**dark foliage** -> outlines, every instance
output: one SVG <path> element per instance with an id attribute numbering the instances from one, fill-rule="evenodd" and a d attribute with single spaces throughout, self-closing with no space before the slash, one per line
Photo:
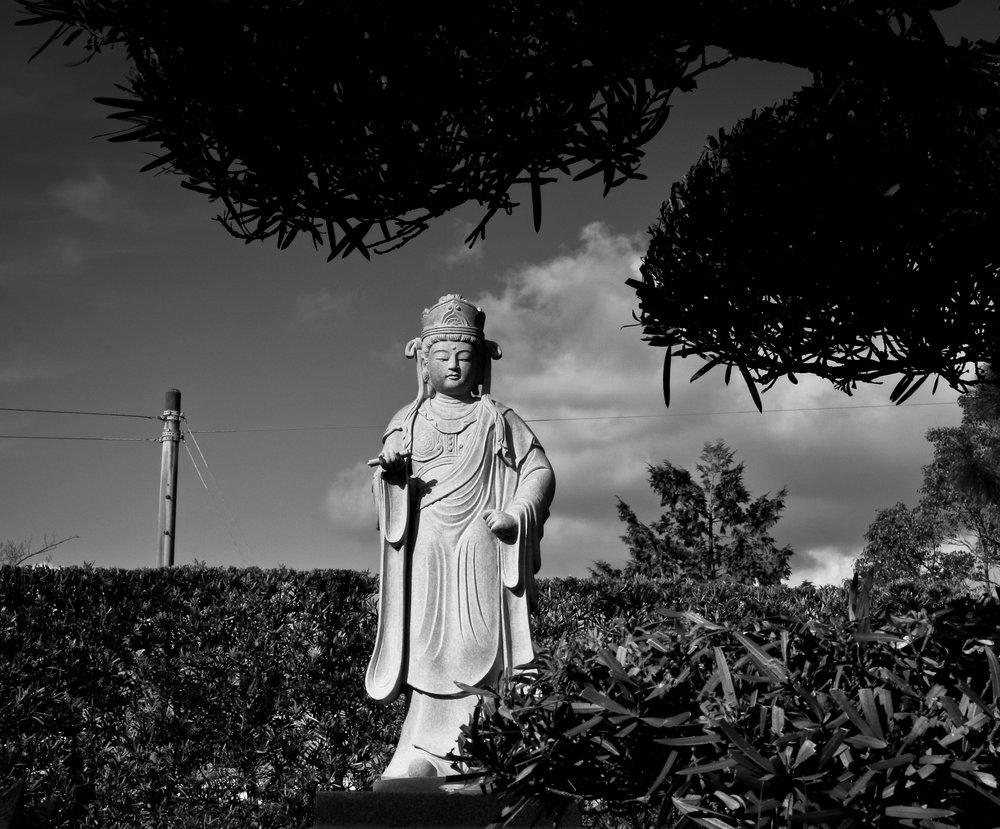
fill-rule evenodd
<path id="1" fill-rule="evenodd" d="M 364 695 L 363 672 L 374 633 L 373 578 L 366 574 L 347 571 L 223 570 L 188 568 L 161 570 L 34 569 L 3 567 L 0 576 L 0 788 L 15 779 L 27 779 L 26 808 L 34 826 L 291 826 L 307 825 L 315 789 L 367 785 L 384 764 L 400 714 L 399 708 L 378 708 Z"/>
<path id="2" fill-rule="evenodd" d="M 103 99 L 129 127 L 112 140 L 140 140 L 160 147 L 153 164 L 183 174 L 185 186 L 224 203 L 220 220 L 231 233 L 248 241 L 276 236 L 279 247 L 287 247 L 299 232 L 331 247 L 330 255 L 391 249 L 421 233 L 429 221 L 470 200 L 485 206 L 485 216 L 468 241 L 484 235 L 486 223 L 496 212 L 514 208 L 509 191 L 517 183 L 530 185 L 536 224 L 540 222 L 540 189 L 556 171 L 603 176 L 605 190 L 637 175 L 642 145 L 660 129 L 668 113 L 667 96 L 677 86 L 690 87 L 702 61 L 702 48 L 684 35 L 654 28 L 638 29 L 626 16 L 610 16 L 581 4 L 491 2 L 478 5 L 475 14 L 454 14 L 452 9 L 379 2 L 343 3 L 257 0 L 240 4 L 239 12 L 222 0 L 163 3 L 153 0 L 67 2 L 24 0 L 34 22 L 57 22 L 56 39 L 68 39 L 81 32 L 90 51 L 123 43 L 136 70 L 120 97 Z"/>
<path id="3" fill-rule="evenodd" d="M 242 2 L 238 12 L 225 0 L 165 3 L 149 0 L 17 0 L 28 11 L 27 24 L 55 24 L 48 42 L 81 40 L 90 55 L 115 44 L 125 46 L 135 74 L 121 86 L 125 97 L 103 99 L 129 127 L 112 139 L 147 141 L 160 148 L 151 165 L 181 173 L 187 186 L 223 202 L 222 225 L 245 241 L 275 237 L 282 248 L 301 233 L 330 246 L 332 255 L 390 249 L 420 233 L 431 220 L 470 200 L 484 206 L 486 214 L 469 239 L 481 237 L 491 216 L 516 206 L 509 193 L 514 184 L 528 184 L 537 229 L 541 216 L 541 187 L 559 175 L 602 176 L 605 190 L 636 177 L 644 144 L 664 126 L 672 92 L 693 89 L 696 77 L 707 68 L 706 49 L 717 46 L 722 54 L 757 57 L 818 69 L 861 65 L 874 81 L 914 72 L 948 74 L 946 53 L 929 12 L 941 2 L 803 4 L 792 1 L 684 0 L 660 9 L 659 25 L 635 25 L 648 14 L 640 3 L 608 11 L 594 4 L 495 1 L 478 4 L 475 14 L 454 14 L 451 9 L 378 2 Z"/>
<path id="4" fill-rule="evenodd" d="M 225 0 L 19 0 L 28 24 L 50 24 L 49 43 L 83 44 L 86 57 L 122 45 L 134 69 L 116 97 L 100 99 L 125 126 L 111 140 L 149 142 L 155 149 L 149 166 L 182 175 L 182 184 L 222 204 L 219 222 L 245 242 L 273 238 L 285 248 L 301 233 L 334 256 L 398 248 L 452 208 L 472 201 L 485 209 L 468 242 L 481 238 L 492 215 L 516 207 L 511 189 L 523 184 L 540 227 L 542 187 L 562 176 L 601 176 L 605 191 L 641 175 L 642 148 L 665 124 L 673 93 L 693 90 L 698 75 L 738 57 L 752 57 L 808 68 L 817 81 L 790 102 L 751 117 L 713 144 L 663 209 L 637 290 L 643 327 L 652 344 L 666 347 L 664 389 L 668 399 L 671 356 L 692 354 L 739 372 L 756 399 L 780 377 L 812 373 L 844 389 L 900 372 L 890 399 L 902 401 L 930 376 L 964 389 L 963 366 L 1000 355 L 994 292 L 998 209 L 998 47 L 994 44 L 947 46 L 931 13 L 958 1 L 801 3 L 797 0 L 677 0 L 659 9 L 656 26 L 641 3 L 608 9 L 591 3 L 485 1 L 471 14 L 392 3 L 248 0 L 235 7 Z"/>
<path id="5" fill-rule="evenodd" d="M 1000 667 L 995 650 L 1000 622 L 998 604 L 956 600 L 938 612 L 920 611 L 897 595 L 876 601 L 875 612 L 848 620 L 843 595 L 834 590 L 768 588 L 719 590 L 718 585 L 693 589 L 681 605 L 638 629 L 615 625 L 564 636 L 496 694 L 486 694 L 477 717 L 466 729 L 463 752 L 485 767 L 494 786 L 510 793 L 512 814 L 525 798 L 574 799 L 633 825 L 735 827 L 928 827 L 972 829 L 992 827 L 999 804 L 997 778 L 1000 760 Z"/>
<path id="6" fill-rule="evenodd" d="M 642 326 L 651 344 L 666 347 L 668 368 L 671 356 L 698 355 L 713 365 L 739 372 L 754 392 L 801 373 L 817 374 L 849 393 L 858 383 L 902 373 L 889 399 L 902 402 L 929 377 L 939 377 L 960 390 L 968 363 L 992 360 L 1000 351 L 1000 331 L 996 324 L 998 237 L 991 229 L 1000 221 L 1000 54 L 992 45 L 965 45 L 948 56 L 952 69 L 966 69 L 963 83 L 946 74 L 934 84 L 915 80 L 883 88 L 862 75 L 825 74 L 784 104 L 756 113 L 714 139 L 684 180 L 674 185 L 652 234 L 640 281 L 632 281 L 640 297 Z"/>

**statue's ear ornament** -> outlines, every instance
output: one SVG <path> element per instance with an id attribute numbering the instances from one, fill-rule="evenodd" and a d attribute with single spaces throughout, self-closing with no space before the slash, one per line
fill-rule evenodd
<path id="1" fill-rule="evenodd" d="M 422 337 L 415 337 L 407 343 L 404 349 L 404 354 L 406 358 L 411 359 L 415 358 L 422 345 Z"/>

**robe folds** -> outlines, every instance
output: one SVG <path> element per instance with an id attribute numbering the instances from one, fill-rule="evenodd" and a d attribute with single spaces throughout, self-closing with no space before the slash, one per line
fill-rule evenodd
<path id="1" fill-rule="evenodd" d="M 465 694 L 456 683 L 474 686 L 495 681 L 501 670 L 527 663 L 533 655 L 528 618 L 537 598 L 534 577 L 540 566 L 539 543 L 554 490 L 554 474 L 535 435 L 512 410 L 486 396 L 477 400 L 465 423 L 453 426 L 434 420 L 427 399 L 400 412 L 385 432 L 403 431 L 403 445 L 412 449 L 410 474 L 375 471 L 373 485 L 381 545 L 379 615 L 375 646 L 366 674 L 366 689 L 374 700 L 388 704 L 406 687 L 432 695 L 453 697 Z M 491 532 L 483 516 L 492 509 L 508 513 L 518 521 L 517 536 L 502 541 Z"/>

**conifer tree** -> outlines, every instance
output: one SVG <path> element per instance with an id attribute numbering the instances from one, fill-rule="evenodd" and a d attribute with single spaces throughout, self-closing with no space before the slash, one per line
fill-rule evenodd
<path id="1" fill-rule="evenodd" d="M 779 547 L 770 533 L 783 511 L 788 489 L 782 488 L 774 497 L 766 494 L 753 499 L 744 483 L 745 464 L 735 460 L 735 452 L 721 439 L 705 444 L 694 474 L 667 461 L 649 467 L 649 484 L 659 496 L 664 511 L 659 520 L 649 525 L 642 523 L 630 506 L 619 499 L 618 516 L 627 525 L 623 538 L 631 553 L 625 572 L 661 577 L 709 580 L 722 577 L 744 582 L 775 584 L 790 575 L 789 560 L 793 552 L 789 545 Z M 607 570 L 598 562 L 595 572 Z"/>

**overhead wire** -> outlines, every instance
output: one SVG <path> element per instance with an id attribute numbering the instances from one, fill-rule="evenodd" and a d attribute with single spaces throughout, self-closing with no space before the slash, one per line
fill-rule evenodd
<path id="1" fill-rule="evenodd" d="M 234 511 L 225 497 L 221 487 L 212 470 L 199 443 L 187 417 L 182 415 L 185 434 L 189 436 L 194 444 L 212 487 L 208 485 L 186 441 L 183 441 L 189 457 L 204 487 L 209 493 L 216 511 L 221 516 L 227 534 L 239 556 L 249 565 L 250 559 L 238 537 L 240 533 Z"/>
<path id="2" fill-rule="evenodd" d="M 156 420 L 157 416 L 130 413 L 108 412 L 81 411 L 77 410 L 59 410 L 24 408 L 0 407 L 0 411 L 14 412 L 37 413 L 66 414 L 75 415 L 98 416 L 151 419 Z"/>
<path id="3" fill-rule="evenodd" d="M 700 417 L 730 415 L 788 413 L 801 412 L 888 408 L 899 409 L 898 405 L 890 403 L 834 406 L 798 407 L 766 410 L 762 413 L 755 409 L 719 411 L 653 413 L 537 418 L 524 418 L 525 423 L 639 419 L 673 418 L 678 417 Z M 340 430 L 374 429 L 383 427 L 367 425 L 328 425 L 322 426 L 278 427 L 242 427 L 196 430 L 197 434 L 256 433 L 267 432 L 327 431 Z M 928 402 L 924 403 L 908 403 L 905 407 L 948 406 L 956 406 L 956 402 Z"/>
<path id="4" fill-rule="evenodd" d="M 830 406 L 796 407 L 766 410 L 762 413 L 755 409 L 688 412 L 674 412 L 606 415 L 526 418 L 525 423 L 572 422 L 606 420 L 651 419 L 757 414 L 796 413 L 818 411 L 843 411 L 888 408 L 897 409 L 902 408 L 894 403 Z M 194 435 L 207 434 L 365 430 L 380 428 L 372 425 L 339 425 L 280 427 L 240 427 L 193 430 L 187 422 L 185 431 L 191 434 L 207 471 L 208 465 Z M 84 436 L 16 435 L 0 434 L 0 439 L 75 440 L 141 442 L 157 442 L 159 438 L 141 438 Z M 27 412 L 144 418 L 158 421 L 158 416 L 121 413 L 77 411 L 73 410 L 52 410 L 0 407 L 0 411 Z M 956 406 L 955 401 L 907 403 L 905 407 Z"/>
<path id="5" fill-rule="evenodd" d="M 0 412 L 35 413 L 69 415 L 133 418 L 159 420 L 158 416 L 132 413 L 80 410 L 61 410 L 19 407 L 0 407 Z M 27 435 L 20 434 L 16 435 L 1 434 L 0 439 L 64 440 L 112 441 L 117 442 L 156 442 L 158 438 L 144 438 L 105 436 L 83 436 Z"/>
<path id="6" fill-rule="evenodd" d="M 77 440 L 100 441 L 141 442 L 157 442 L 157 438 L 140 438 L 118 437 L 84 436 L 63 436 L 41 435 L 5 435 L 0 435 L 0 439 L 23 439 L 46 440 Z"/>
<path id="7" fill-rule="evenodd" d="M 527 423 L 538 422 L 638 419 L 685 417 L 695 416 L 699 417 L 729 415 L 787 413 L 818 411 L 853 410 L 883 408 L 899 409 L 898 404 L 870 404 L 835 406 L 801 407 L 761 410 L 754 409 L 700 412 L 677 412 L 623 415 L 589 416 L 553 418 L 542 418 L 524 419 Z M 958 404 L 952 402 L 907 403 L 907 407 L 914 406 L 953 406 Z"/>

